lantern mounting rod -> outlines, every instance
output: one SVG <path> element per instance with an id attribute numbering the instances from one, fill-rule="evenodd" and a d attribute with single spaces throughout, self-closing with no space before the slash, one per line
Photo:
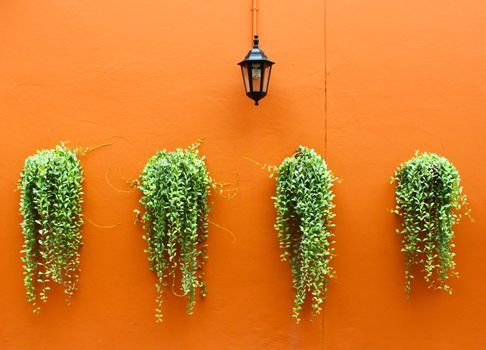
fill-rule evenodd
<path id="1" fill-rule="evenodd" d="M 252 9 L 251 7 L 252 15 L 252 19 L 253 37 L 254 37 L 258 35 L 257 32 L 257 14 L 258 10 L 257 5 L 257 0 L 252 0 Z"/>

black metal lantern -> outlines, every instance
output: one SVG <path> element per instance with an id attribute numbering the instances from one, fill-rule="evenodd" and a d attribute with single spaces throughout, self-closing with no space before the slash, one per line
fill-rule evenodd
<path id="1" fill-rule="evenodd" d="M 255 101 L 255 105 L 259 105 L 259 100 L 265 97 L 267 94 L 273 62 L 269 60 L 262 50 L 258 46 L 259 42 L 258 35 L 254 35 L 254 46 L 248 53 L 244 60 L 238 63 L 241 67 L 245 88 L 247 96 Z"/>

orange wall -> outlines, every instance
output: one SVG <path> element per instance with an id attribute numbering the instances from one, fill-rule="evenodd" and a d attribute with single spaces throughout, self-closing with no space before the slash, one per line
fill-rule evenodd
<path id="1" fill-rule="evenodd" d="M 486 348 L 485 258 L 483 253 L 486 212 L 484 179 L 486 88 L 486 4 L 483 0 L 451 1 L 307 0 L 260 0 L 261 47 L 276 61 L 269 94 L 257 109 L 245 96 L 237 63 L 250 47 L 250 1 L 151 1 L 7 0 L 0 2 L 0 111 L 1 115 L 0 228 L 0 349 L 475 349 Z M 184 315 L 185 300 L 165 293 L 164 324 L 154 324 L 154 279 L 148 269 L 140 227 L 133 225 L 132 210 L 137 206 L 138 194 L 114 191 L 105 180 L 106 171 L 115 186 L 127 189 L 122 178 L 135 178 L 156 150 L 188 145 L 201 136 L 207 138 L 202 149 L 213 177 L 228 182 L 239 176 L 239 195 L 230 201 L 215 195 L 211 220 L 231 230 L 234 236 L 211 225 L 206 273 L 209 296 L 197 304 L 194 316 Z M 25 300 L 19 251 L 22 243 L 19 225 L 18 192 L 13 191 L 25 158 L 40 148 L 49 148 L 63 140 L 82 146 L 113 144 L 84 157 L 86 218 L 97 224 L 85 223 L 80 289 L 70 308 L 64 305 L 61 290 L 53 292 L 41 315 L 33 315 Z M 324 315 L 310 322 L 308 312 L 299 326 L 290 317 L 293 296 L 288 265 L 280 262 L 277 238 L 273 229 L 274 211 L 271 199 L 275 182 L 243 156 L 276 165 L 301 143 L 327 154 L 329 165 L 344 182 L 336 187 L 336 279 L 331 284 Z M 453 296 L 428 291 L 417 282 L 411 300 L 406 302 L 403 291 L 403 268 L 398 236 L 393 233 L 398 221 L 386 210 L 393 207 L 393 187 L 387 183 L 397 165 L 412 156 L 416 149 L 438 152 L 448 157 L 460 170 L 476 223 L 465 221 L 457 227 L 457 263 L 461 278 L 453 282 Z M 325 91 L 325 62 L 327 66 L 327 101 Z"/>
<path id="2" fill-rule="evenodd" d="M 327 8 L 328 110 L 328 162 L 345 181 L 336 189 L 337 219 L 336 269 L 340 275 L 331 287 L 325 317 L 325 343 L 328 349 L 486 349 L 486 257 L 484 249 L 486 242 L 486 189 L 484 182 L 486 171 L 486 20 L 486 2 L 479 0 L 453 1 L 428 1 L 328 0 Z M 410 302 L 403 295 L 403 260 L 399 252 L 399 239 L 393 232 L 399 221 L 386 211 L 394 206 L 393 188 L 387 182 L 398 164 L 411 157 L 416 149 L 436 152 L 449 158 L 460 171 L 465 191 L 468 195 L 476 224 L 466 219 L 456 227 L 457 267 L 461 277 L 453 281 L 454 295 L 426 290 L 424 283 L 415 283 Z"/>

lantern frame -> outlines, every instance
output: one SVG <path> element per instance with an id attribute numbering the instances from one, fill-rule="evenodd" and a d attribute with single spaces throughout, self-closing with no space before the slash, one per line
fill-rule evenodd
<path id="1" fill-rule="evenodd" d="M 255 101 L 255 105 L 259 105 L 259 101 L 267 95 L 270 79 L 272 67 L 275 62 L 271 61 L 259 47 L 259 39 L 258 35 L 255 35 L 253 40 L 254 46 L 248 53 L 243 61 L 237 64 L 241 67 L 243 79 L 247 96 Z M 254 79 L 259 79 L 259 86 L 254 86 Z M 256 78 L 252 78 L 254 74 Z"/>

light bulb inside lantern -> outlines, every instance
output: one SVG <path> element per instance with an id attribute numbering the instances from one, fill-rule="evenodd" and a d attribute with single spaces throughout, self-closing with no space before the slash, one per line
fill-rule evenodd
<path id="1" fill-rule="evenodd" d="M 257 79 L 261 78 L 261 71 L 260 64 L 252 64 L 252 79 Z"/>

